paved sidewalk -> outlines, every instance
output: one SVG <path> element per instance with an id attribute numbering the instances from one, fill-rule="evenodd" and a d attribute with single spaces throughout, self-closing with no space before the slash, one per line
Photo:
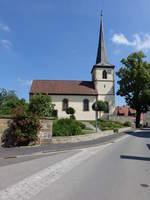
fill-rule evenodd
<path id="1" fill-rule="evenodd" d="M 121 137 L 129 132 L 125 132 L 127 133 L 112 134 L 114 135 L 105 136 L 95 140 L 86 141 L 73 143 L 57 144 L 52 144 L 37 146 L 18 147 L 10 148 L 6 148 L 0 147 L 0 158 L 6 158 L 19 156 L 30 155 L 38 153 L 54 152 L 58 151 L 62 151 L 66 150 L 77 149 L 92 146 L 94 146 L 106 143 L 113 142 L 114 139 Z M 131 130 L 129 133 L 132 132 Z"/>

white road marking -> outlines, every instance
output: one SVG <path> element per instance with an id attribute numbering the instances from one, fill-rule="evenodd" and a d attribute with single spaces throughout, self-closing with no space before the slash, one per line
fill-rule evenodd
<path id="1" fill-rule="evenodd" d="M 93 147 L 85 149 L 78 153 L 70 157 L 51 166 L 45 169 L 38 172 L 38 173 L 31 175 L 33 176 L 28 177 L 21 181 L 1 191 L 0 192 L 0 200 L 28 200 L 35 196 L 41 191 L 57 180 L 59 179 L 65 174 L 71 170 L 75 167 L 81 164 L 81 163 L 97 153 L 102 150 L 107 146 L 109 146 L 109 144 L 97 147 Z"/>

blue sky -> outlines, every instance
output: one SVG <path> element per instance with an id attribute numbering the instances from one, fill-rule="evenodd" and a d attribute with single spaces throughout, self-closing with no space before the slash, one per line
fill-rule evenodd
<path id="1" fill-rule="evenodd" d="M 0 0 L 0 84 L 0 88 L 13 89 L 21 97 L 28 99 L 28 93 L 32 79 L 50 79 L 55 80 L 59 79 L 66 80 L 91 80 L 91 76 L 90 72 L 96 60 L 97 49 L 99 33 L 100 17 L 100 10 L 103 9 L 104 19 L 104 28 L 106 44 L 108 53 L 109 61 L 116 66 L 115 70 L 119 70 L 121 58 L 126 57 L 133 51 L 143 50 L 147 56 L 147 60 L 150 61 L 150 11 L 149 13 L 150 4 L 150 0 L 128 0 L 124 1 L 116 0 L 29 0 Z M 116 104 L 123 104 L 124 100 L 116 96 Z M 117 91 L 117 83 L 116 88 Z"/>

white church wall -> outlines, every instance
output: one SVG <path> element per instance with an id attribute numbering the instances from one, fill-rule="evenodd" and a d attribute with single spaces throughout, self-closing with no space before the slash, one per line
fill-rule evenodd
<path id="1" fill-rule="evenodd" d="M 95 101 L 96 101 L 96 97 L 94 96 L 88 96 L 70 95 L 51 95 L 52 101 L 55 105 L 55 110 L 59 111 L 58 112 L 58 118 L 65 118 L 70 116 L 68 115 L 67 115 L 65 111 L 62 110 L 62 103 L 63 99 L 68 99 L 69 103 L 68 106 L 74 108 L 76 112 L 75 111 L 75 116 L 77 120 L 95 120 L 95 113 L 92 109 L 92 106 Z M 83 111 L 83 101 L 84 99 L 88 99 L 89 101 L 89 111 Z"/>

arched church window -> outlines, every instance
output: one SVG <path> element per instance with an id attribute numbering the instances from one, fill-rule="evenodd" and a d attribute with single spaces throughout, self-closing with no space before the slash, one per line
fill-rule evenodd
<path id="1" fill-rule="evenodd" d="M 62 106 L 62 110 L 65 111 L 67 110 L 68 106 L 68 99 L 63 99 Z"/>
<path id="2" fill-rule="evenodd" d="M 105 69 L 102 74 L 103 79 L 107 79 L 107 73 Z"/>
<path id="3" fill-rule="evenodd" d="M 89 111 L 89 100 L 88 99 L 84 99 L 83 102 L 83 111 Z"/>

